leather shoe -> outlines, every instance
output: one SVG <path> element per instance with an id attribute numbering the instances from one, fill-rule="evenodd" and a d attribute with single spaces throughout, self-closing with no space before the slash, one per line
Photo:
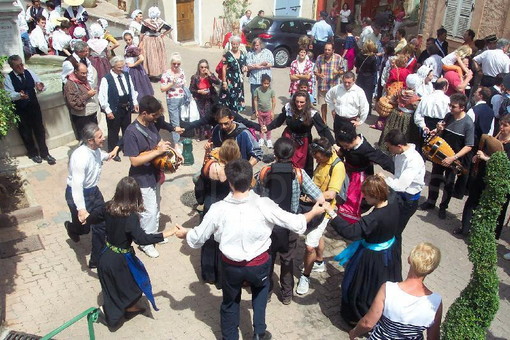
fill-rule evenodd
<path id="1" fill-rule="evenodd" d="M 95 262 L 89 261 L 88 265 L 89 269 L 96 269 L 98 266 L 99 265 Z"/>
<path id="2" fill-rule="evenodd" d="M 30 157 L 31 160 L 36 163 L 40 163 L 38 164 L 42 163 L 42 158 L 40 156 L 36 155 L 37 156 Z"/>
<path id="3" fill-rule="evenodd" d="M 44 158 L 50 166 L 51 165 L 52 165 L 56 164 L 56 159 L 50 155 L 48 155 L 45 157 Z"/>
<path id="4" fill-rule="evenodd" d="M 68 221 L 67 220 L 64 224 L 65 228 L 70 239 L 76 243 L 80 241 L 80 236 L 77 234 L 69 230 L 70 222 Z"/>
<path id="5" fill-rule="evenodd" d="M 253 340 L 267 340 L 272 339 L 272 334 L 268 331 L 266 329 L 265 333 L 261 334 L 254 334 L 253 336 Z"/>
<path id="6" fill-rule="evenodd" d="M 121 159 L 119 155 L 117 155 L 112 159 L 117 162 L 121 162 Z"/>
<path id="7" fill-rule="evenodd" d="M 435 205 L 431 203 L 427 202 L 424 203 L 420 205 L 420 210 L 425 210 L 423 211 L 434 209 L 435 207 Z"/>

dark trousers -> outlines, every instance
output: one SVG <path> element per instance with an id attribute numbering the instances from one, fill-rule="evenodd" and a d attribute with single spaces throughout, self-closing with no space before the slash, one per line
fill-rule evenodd
<path id="1" fill-rule="evenodd" d="M 223 282 L 222 286 L 223 296 L 223 301 L 221 305 L 221 324 L 222 338 L 226 340 L 235 340 L 239 339 L 239 335 L 238 331 L 240 316 L 240 302 L 243 282 L 246 281 L 250 284 L 252 294 L 253 324 L 255 334 L 263 334 L 266 330 L 265 316 L 269 286 L 271 260 L 270 259 L 260 266 L 235 266 L 225 262 L 223 264 Z"/>
<path id="2" fill-rule="evenodd" d="M 16 111 L 20 118 L 18 129 L 22 140 L 27 151 L 28 157 L 33 157 L 39 155 L 44 158 L 48 156 L 49 154 L 45 139 L 45 130 L 42 119 L 42 114 L 38 102 L 31 102 L 25 108 L 16 110 Z M 35 142 L 33 141 L 35 136 Z"/>
<path id="3" fill-rule="evenodd" d="M 71 119 L 73 124 L 75 128 L 76 134 L 78 140 L 81 140 L 82 135 L 82 131 L 85 126 L 90 123 L 93 123 L 98 124 L 97 118 L 97 114 L 95 114 L 87 116 L 79 116 L 71 114 Z"/>
<path id="4" fill-rule="evenodd" d="M 356 80 L 356 84 L 363 89 L 364 92 L 369 105 L 369 109 L 368 114 L 370 115 L 372 112 L 372 108 L 373 96 L 375 88 L 376 80 L 376 74 L 372 73 L 360 73 L 357 78 Z"/>
<path id="5" fill-rule="evenodd" d="M 119 107 L 114 114 L 114 120 L 107 119 L 108 133 L 108 152 L 112 151 L 118 143 L 119 139 L 119 133 L 121 129 L 124 136 L 125 131 L 131 122 L 131 113 L 127 108 L 120 105 L 119 103 Z"/>
<path id="6" fill-rule="evenodd" d="M 410 200 L 405 198 L 398 194 L 399 212 L 400 212 L 399 221 L 399 227 L 396 233 L 396 245 L 399 255 L 397 259 L 401 264 L 402 244 L 402 234 L 408 222 L 412 216 L 416 211 L 418 207 L 418 200 Z"/>
<path id="7" fill-rule="evenodd" d="M 316 60 L 318 56 L 324 53 L 324 46 L 325 46 L 327 42 L 315 41 L 313 44 L 313 48 L 314 60 Z"/>
<path id="8" fill-rule="evenodd" d="M 442 200 L 439 206 L 440 209 L 447 209 L 452 196 L 459 197 L 464 191 L 466 184 L 465 180 L 459 178 L 456 182 L 456 175 L 452 169 L 444 167 L 438 164 L 433 163 L 430 182 L 429 183 L 429 189 L 428 202 L 434 204 L 436 203 L 439 193 L 439 189 L 442 182 L 444 184 L 443 195 Z"/>
<path id="9" fill-rule="evenodd" d="M 495 85 L 496 79 L 496 77 L 489 76 L 485 75 L 483 75 L 480 82 L 480 86 L 489 87 L 489 88 Z"/>
<path id="10" fill-rule="evenodd" d="M 105 240 L 106 234 L 104 222 L 90 225 L 88 224 L 82 225 L 78 218 L 78 211 L 73 199 L 72 194 L 71 187 L 67 186 L 65 194 L 65 198 L 71 214 L 72 220 L 69 226 L 69 231 L 70 231 L 79 235 L 88 234 L 92 229 L 92 246 L 90 262 L 97 264 L 98 263 L 101 252 L 105 246 Z M 84 198 L 87 211 L 92 215 L 102 209 L 105 203 L 103 196 L 99 189 L 96 187 L 84 189 Z"/>
<path id="11" fill-rule="evenodd" d="M 271 264 L 270 275 L 271 279 L 270 281 L 269 292 L 273 292 L 274 283 L 272 277 L 273 272 L 277 254 L 279 254 L 280 262 L 280 282 L 282 295 L 282 299 L 293 296 L 294 278 L 293 271 L 295 254 L 297 246 L 297 242 L 298 238 L 296 233 L 290 231 L 289 236 L 289 240 L 288 249 L 285 253 L 280 251 L 271 253 Z"/>

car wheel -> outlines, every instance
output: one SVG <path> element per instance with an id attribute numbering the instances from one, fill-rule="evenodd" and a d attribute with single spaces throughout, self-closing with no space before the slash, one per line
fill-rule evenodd
<path id="1" fill-rule="evenodd" d="M 274 53 L 275 65 L 277 67 L 282 68 L 287 66 L 290 60 L 290 53 L 287 49 L 283 47 L 278 47 L 280 48 L 275 49 L 273 55 Z"/>

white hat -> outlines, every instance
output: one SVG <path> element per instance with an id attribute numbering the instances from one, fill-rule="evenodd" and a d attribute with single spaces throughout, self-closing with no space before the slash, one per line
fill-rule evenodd
<path id="1" fill-rule="evenodd" d="M 73 32 L 73 36 L 76 38 L 82 38 L 86 36 L 86 30 L 82 27 L 79 26 L 75 28 Z"/>
<path id="2" fill-rule="evenodd" d="M 101 38 L 103 37 L 105 32 L 104 31 L 103 27 L 99 24 L 97 23 L 93 23 L 90 27 L 89 29 L 91 37 L 96 38 Z"/>
<path id="3" fill-rule="evenodd" d="M 156 19 L 160 17 L 161 13 L 161 12 L 157 6 L 154 6 L 149 8 L 148 13 L 150 19 Z"/>
<path id="4" fill-rule="evenodd" d="M 79 6 L 83 4 L 84 2 L 84 0 L 64 0 L 64 3 L 70 6 Z"/>
<path id="5" fill-rule="evenodd" d="M 421 77 L 419 75 L 415 74 L 411 74 L 407 76 L 406 81 L 406 85 L 408 89 L 412 89 L 413 90 L 423 81 Z"/>
<path id="6" fill-rule="evenodd" d="M 101 25 L 103 29 L 106 29 L 109 25 L 108 26 L 108 21 L 102 18 L 98 19 L 97 22 Z"/>
<path id="7" fill-rule="evenodd" d="M 142 14 L 143 13 L 142 10 L 138 9 L 136 9 L 132 12 L 131 17 L 134 20 L 138 14 Z"/>

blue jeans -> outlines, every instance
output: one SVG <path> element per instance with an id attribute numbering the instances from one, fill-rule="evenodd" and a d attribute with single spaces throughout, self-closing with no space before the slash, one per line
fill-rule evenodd
<path id="1" fill-rule="evenodd" d="M 167 99 L 167 106 L 169 114 L 170 123 L 175 127 L 180 127 L 180 111 L 181 107 L 184 103 L 184 98 L 169 98 L 171 99 Z M 176 132 L 172 132 L 171 134 L 174 145 L 178 143 L 180 139 L 180 135 Z"/>
<path id="2" fill-rule="evenodd" d="M 265 316 L 269 286 L 271 278 L 270 276 L 271 258 L 263 264 L 258 266 L 235 266 L 223 261 L 223 282 L 222 286 L 223 296 L 223 301 L 221 305 L 221 324 L 222 338 L 228 340 L 239 340 L 239 335 L 238 331 L 240 316 L 239 312 L 242 288 L 243 281 L 249 282 L 252 294 L 253 324 L 255 334 L 263 334 L 266 330 Z"/>

